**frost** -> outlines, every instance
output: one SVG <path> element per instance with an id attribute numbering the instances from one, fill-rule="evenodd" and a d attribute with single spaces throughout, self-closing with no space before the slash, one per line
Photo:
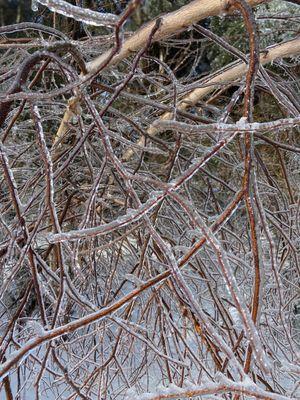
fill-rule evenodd
<path id="1" fill-rule="evenodd" d="M 255 386 L 254 383 L 248 375 L 245 375 L 243 378 L 242 384 L 244 388 L 253 388 Z"/>
<path id="2" fill-rule="evenodd" d="M 127 320 L 124 320 L 117 317 L 113 317 L 112 320 L 116 322 L 116 323 L 123 324 L 127 325 L 133 328 L 138 331 L 143 332 L 141 333 L 147 334 L 149 333 L 149 329 L 146 329 L 146 328 L 142 326 Z"/>

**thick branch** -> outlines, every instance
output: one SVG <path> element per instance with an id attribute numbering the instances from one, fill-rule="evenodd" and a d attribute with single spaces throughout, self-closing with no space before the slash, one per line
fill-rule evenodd
<path id="1" fill-rule="evenodd" d="M 153 38 L 156 41 L 164 39 L 175 33 L 180 31 L 197 22 L 210 16 L 214 16 L 224 12 L 227 2 L 223 0 L 207 0 L 203 1 L 195 0 L 187 5 L 177 10 L 162 17 L 162 23 L 160 28 Z M 116 64 L 140 49 L 144 46 L 151 32 L 155 25 L 155 20 L 154 20 L 140 28 L 135 34 L 125 41 L 119 53 L 114 56 L 108 65 L 109 66 Z M 109 50 L 87 64 L 87 70 L 90 72 L 96 72 L 107 59 L 109 57 L 111 50 Z M 249 5 L 254 6 L 267 1 L 264 0 L 248 0 Z"/>

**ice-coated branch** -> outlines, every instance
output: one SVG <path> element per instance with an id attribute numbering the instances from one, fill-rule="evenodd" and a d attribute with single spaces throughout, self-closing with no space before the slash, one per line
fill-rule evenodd
<path id="1" fill-rule="evenodd" d="M 169 130 L 174 131 L 178 131 L 182 133 L 190 134 L 210 132 L 256 132 L 260 133 L 275 132 L 279 132 L 300 125 L 300 117 L 296 117 L 294 118 L 287 118 L 275 120 L 267 122 L 260 122 L 249 123 L 242 118 L 234 124 L 219 123 L 205 124 L 196 124 L 194 125 L 176 121 L 172 120 L 155 120 L 152 125 L 156 129 L 158 133 L 164 131 Z"/>
<path id="2" fill-rule="evenodd" d="M 32 0 L 32 7 L 35 11 L 37 8 L 37 2 L 47 7 L 52 11 L 57 13 L 84 23 L 88 25 L 99 26 L 111 26 L 115 25 L 118 21 L 118 17 L 116 15 L 109 13 L 102 13 L 91 10 L 77 6 L 75 6 L 63 0 Z"/>
<path id="3" fill-rule="evenodd" d="M 159 40 L 166 38 L 179 31 L 207 17 L 217 15 L 225 11 L 227 0 L 207 0 L 200 2 L 197 0 L 193 0 L 178 10 L 169 13 L 163 16 L 161 29 L 157 33 L 155 36 L 155 40 Z M 110 61 L 109 65 L 115 64 L 142 48 L 147 40 L 148 37 L 156 22 L 154 19 L 151 23 L 146 24 L 125 41 L 120 52 Z M 110 50 L 109 50 L 87 64 L 88 71 L 94 71 L 109 57 Z M 249 6 L 255 6 L 266 1 L 265 0 L 249 0 Z"/>
<path id="4" fill-rule="evenodd" d="M 51 27 L 36 23 L 30 22 L 23 22 L 21 23 L 14 24 L 1 27 L 0 28 L 0 33 L 1 35 L 31 30 L 40 32 L 45 33 L 49 35 L 55 36 L 67 42 L 68 41 L 68 37 L 64 33 L 57 30 Z"/>
<path id="5" fill-rule="evenodd" d="M 202 99 L 216 89 L 220 85 L 226 84 L 230 82 L 234 82 L 244 76 L 247 70 L 247 64 L 243 62 L 233 62 L 215 73 L 211 76 L 203 78 L 198 84 L 197 88 L 193 90 L 184 97 L 177 106 L 179 110 L 183 111 L 193 106 Z M 289 57 L 300 53 L 300 40 L 298 36 L 297 38 L 268 47 L 265 51 L 260 54 L 260 63 L 264 65 L 280 58 Z M 147 131 L 147 134 L 151 136 L 156 136 L 158 132 L 157 129 L 159 123 L 173 118 L 173 112 L 165 112 L 158 120 L 159 122 L 154 121 Z M 123 157 L 124 160 L 128 160 L 134 155 L 134 149 L 128 148 Z M 143 135 L 138 142 L 139 145 L 144 146 L 145 142 L 145 138 Z"/>
<path id="6" fill-rule="evenodd" d="M 78 230 L 74 230 L 67 232 L 63 232 L 54 234 L 52 233 L 48 234 L 47 239 L 50 243 L 54 243 L 100 235 L 107 234 L 130 224 L 138 221 L 147 214 L 167 196 L 169 192 L 177 190 L 185 183 L 192 178 L 195 173 L 202 167 L 216 154 L 237 136 L 237 132 L 234 132 L 226 138 L 224 138 L 217 143 L 210 151 L 201 158 L 194 159 L 192 165 L 188 168 L 168 185 L 160 185 L 166 190 L 157 192 L 151 193 L 149 199 L 137 209 L 133 210 L 122 216 L 119 216 L 118 219 L 109 223 L 100 225 L 95 227 Z M 122 168 L 120 163 L 116 157 L 112 155 L 112 158 L 118 168 Z M 126 174 L 126 179 L 130 178 L 135 180 L 135 176 L 127 173 L 123 169 L 121 173 Z M 107 147 L 109 150 L 109 146 L 107 143 Z"/>
<path id="7" fill-rule="evenodd" d="M 17 380 L 19 398 L 33 388 L 36 399 L 65 393 L 70 398 L 114 398 L 151 400 L 207 397 L 211 400 L 250 398 L 278 400 L 295 400 L 298 395 L 298 329 L 300 306 L 297 294 L 300 270 L 299 249 L 298 159 L 299 101 L 297 96 L 296 57 L 300 52 L 300 37 L 291 38 L 298 19 L 289 6 L 283 14 L 265 15 L 265 6 L 252 15 L 251 7 L 265 0 L 191 0 L 183 7 L 150 21 L 134 33 L 122 34 L 124 24 L 139 8 L 142 0 L 130 0 L 111 30 L 92 29 L 87 37 L 71 40 L 73 24 L 62 25 L 63 33 L 39 24 L 23 23 L 0 28 L 0 85 L 0 122 L 3 128 L 0 147 L 0 387 L 11 387 L 14 398 Z M 241 22 L 241 11 L 251 39 L 249 56 L 232 47 L 234 35 L 218 36 L 218 31 L 199 28 L 193 25 L 202 18 L 222 13 L 221 23 Z M 217 70 L 218 60 L 204 74 L 199 69 L 211 41 L 224 51 L 240 59 Z M 89 1 L 35 1 L 65 9 L 73 4 L 83 12 Z M 264 36 L 262 21 L 267 19 L 273 38 Z M 291 28 L 278 35 L 284 17 Z M 258 52 L 259 39 L 261 48 L 282 39 L 286 41 Z M 256 35 L 254 16 L 262 34 L 261 39 Z M 276 69 L 261 66 L 275 61 Z M 254 83 L 257 95 L 253 104 Z"/>
<path id="8" fill-rule="evenodd" d="M 188 214 L 193 223 L 198 226 L 201 231 L 205 236 L 208 242 L 212 247 L 219 263 L 223 278 L 231 295 L 232 301 L 234 302 L 242 320 L 246 334 L 252 346 L 258 364 L 263 371 L 269 371 L 270 367 L 268 359 L 263 349 L 263 347 L 256 328 L 242 295 L 238 286 L 227 255 L 222 245 L 211 230 L 204 222 L 198 213 L 193 208 L 186 199 L 183 199 L 177 192 L 172 192 L 171 194 L 174 198 Z"/>
<path id="9" fill-rule="evenodd" d="M 130 390 L 130 394 L 124 399 L 129 400 L 152 400 L 175 399 L 180 399 L 191 398 L 201 396 L 210 396 L 219 394 L 230 393 L 243 394 L 257 399 L 268 400 L 287 400 L 291 398 L 275 393 L 270 393 L 260 388 L 249 379 L 239 382 L 235 382 L 225 378 L 226 377 L 221 377 L 219 382 L 208 382 L 200 385 L 196 385 L 190 382 L 186 382 L 183 388 L 172 384 L 167 387 L 161 387 L 150 393 L 145 393 L 141 395 L 134 395 Z"/>

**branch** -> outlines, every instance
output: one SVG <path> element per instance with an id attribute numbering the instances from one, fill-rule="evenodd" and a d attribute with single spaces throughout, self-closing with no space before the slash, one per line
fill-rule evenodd
<path id="1" fill-rule="evenodd" d="M 167 14 L 162 17 L 162 23 L 159 30 L 154 37 L 154 41 L 158 41 L 166 38 L 177 32 L 178 32 L 199 21 L 211 16 L 215 16 L 225 11 L 227 0 L 205 0 L 203 1 L 195 0 L 173 12 Z M 120 52 L 113 57 L 107 66 L 111 66 L 118 63 L 140 49 L 144 46 L 156 22 L 153 20 L 140 28 L 139 30 L 124 42 Z M 87 70 L 90 72 L 95 72 L 106 60 L 109 57 L 111 50 L 108 50 L 97 58 L 87 64 Z M 248 0 L 249 6 L 255 6 L 261 3 L 265 3 L 267 0 Z"/>
<path id="2" fill-rule="evenodd" d="M 235 82 L 247 73 L 247 63 L 241 62 L 233 62 L 224 68 L 216 72 L 212 78 L 204 78 L 199 84 L 200 87 L 189 93 L 178 105 L 178 109 L 182 111 L 194 105 L 199 101 L 212 92 L 220 85 L 229 83 L 230 82 Z M 300 37 L 296 38 L 280 44 L 271 46 L 260 53 L 260 63 L 263 65 L 270 63 L 279 58 L 290 57 L 300 53 Z M 158 132 L 159 123 L 165 120 L 169 120 L 173 118 L 173 113 L 169 112 L 165 112 L 162 116 L 151 125 L 147 131 L 148 136 L 155 136 Z M 128 161 L 134 154 L 134 149 L 128 149 L 123 156 L 123 160 Z M 143 147 L 145 144 L 145 138 L 142 136 L 136 144 Z"/>
<path id="3" fill-rule="evenodd" d="M 135 400 L 139 399 L 148 400 L 180 399 L 217 394 L 232 393 L 244 394 L 244 395 L 258 399 L 279 400 L 288 400 L 289 398 L 276 393 L 271 393 L 261 389 L 253 383 L 250 379 L 242 382 L 234 382 L 222 376 L 220 378 L 220 382 L 210 382 L 199 385 L 195 385 L 189 382 L 185 388 L 177 387 L 176 385 L 172 385 L 168 388 L 163 388 L 158 392 L 150 393 L 146 393 L 142 395 L 131 395 L 130 399 Z M 129 399 L 129 397 L 125 398 Z"/>
<path id="4" fill-rule="evenodd" d="M 25 30 L 35 30 L 39 32 L 47 33 L 47 34 L 55 36 L 63 40 L 67 41 L 69 40 L 67 36 L 63 33 L 51 27 L 46 26 L 41 24 L 30 22 L 24 22 L 22 23 L 9 25 L 1 27 L 0 28 L 0 34 L 2 35 L 10 33 L 14 33 L 19 32 Z"/>
<path id="5" fill-rule="evenodd" d="M 167 121 L 163 120 L 157 120 L 151 125 L 159 132 L 167 130 L 178 131 L 189 134 L 197 133 L 198 134 L 206 132 L 224 132 L 231 133 L 236 131 L 243 132 L 253 132 L 257 133 L 262 132 L 277 132 L 300 125 L 300 117 L 296 117 L 294 118 L 280 119 L 268 122 L 264 122 L 260 123 L 257 122 L 253 123 L 241 123 L 244 121 L 239 121 L 235 124 L 216 123 L 208 124 L 201 124 L 193 125 L 185 123 L 172 120 Z"/>
<path id="6" fill-rule="evenodd" d="M 201 2 L 195 0 L 176 11 L 167 14 L 160 18 L 160 27 L 153 37 L 152 41 L 157 41 L 168 37 L 207 17 L 217 15 L 226 11 L 227 0 L 208 0 Z M 118 32 L 116 32 L 116 46 L 110 49 L 92 61 L 86 64 L 86 69 L 88 73 L 85 77 L 84 81 L 97 74 L 101 71 L 102 72 L 107 68 L 120 62 L 124 59 L 143 48 L 147 42 L 157 23 L 155 18 L 154 20 L 145 25 L 138 30 L 120 46 L 119 43 Z M 62 120 L 59 130 L 55 136 L 56 140 L 64 135 L 66 130 L 66 126 L 73 114 L 68 107 Z M 248 0 L 249 6 L 254 6 L 266 2 L 266 0 Z M 135 0 L 129 5 L 128 10 L 136 7 Z M 76 106 L 80 101 L 79 97 L 75 97 L 73 102 Z M 116 24 L 116 28 L 121 26 L 121 19 Z M 129 150 L 130 154 L 129 158 L 132 156 L 133 152 Z M 40 2 L 43 0 L 37 0 Z M 126 154 L 124 160 L 126 160 Z"/>
<path id="7" fill-rule="evenodd" d="M 34 4 L 37 9 L 37 2 L 47 7 L 52 11 L 57 13 L 82 22 L 88 25 L 101 26 L 111 26 L 118 22 L 118 18 L 116 15 L 108 13 L 102 13 L 91 10 L 73 5 L 63 0 L 35 0 Z"/>

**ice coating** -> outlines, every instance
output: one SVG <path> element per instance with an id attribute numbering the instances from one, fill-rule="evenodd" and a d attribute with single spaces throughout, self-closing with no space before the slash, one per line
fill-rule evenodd
<path id="1" fill-rule="evenodd" d="M 102 13 L 91 10 L 73 5 L 63 0 L 32 0 L 32 10 L 37 12 L 38 8 L 38 3 L 47 7 L 52 11 L 57 13 L 84 23 L 88 25 L 99 26 L 112 26 L 117 23 L 118 19 L 114 14 L 108 13 Z"/>

